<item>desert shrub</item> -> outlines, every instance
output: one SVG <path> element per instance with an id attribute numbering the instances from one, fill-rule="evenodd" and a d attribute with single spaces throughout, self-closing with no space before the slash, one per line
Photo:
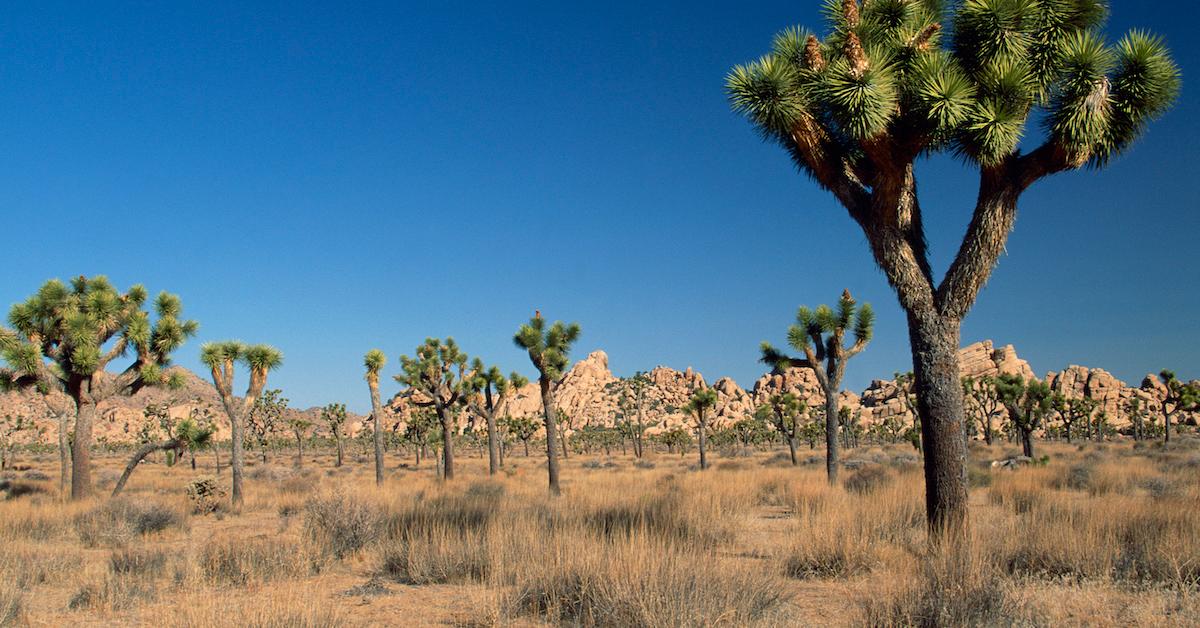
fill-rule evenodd
<path id="1" fill-rule="evenodd" d="M 161 548 L 120 548 L 111 552 L 109 559 L 109 568 L 112 573 L 124 576 L 138 576 L 155 577 L 162 574 L 166 565 L 168 556 L 167 551 Z"/>
<path id="2" fill-rule="evenodd" d="M 418 585 L 438 583 L 481 582 L 489 575 L 491 563 L 485 531 L 439 527 L 434 529 L 413 530 L 383 543 L 380 556 L 380 572 L 385 575 L 402 583 Z"/>
<path id="3" fill-rule="evenodd" d="M 9 500 L 32 495 L 45 494 L 50 493 L 44 484 L 34 482 L 6 479 L 0 479 L 0 492 Z"/>
<path id="4" fill-rule="evenodd" d="M 305 551 L 298 543 L 274 537 L 261 536 L 257 537 L 233 539 L 227 538 L 215 540 L 202 548 L 195 560 L 200 571 L 207 580 L 216 584 L 240 586 L 252 582 L 261 582 L 305 576 L 311 572 L 313 564 L 308 561 Z"/>
<path id="5" fill-rule="evenodd" d="M 106 502 L 94 509 L 76 516 L 73 522 L 76 531 L 82 543 L 87 547 L 123 545 L 136 536 L 159 532 L 172 528 L 183 529 L 187 523 L 186 515 L 176 508 L 160 502 L 139 500 L 116 499 Z"/>
<path id="6" fill-rule="evenodd" d="M 893 479 L 892 474 L 888 472 L 886 468 L 876 465 L 864 467 L 853 473 L 842 482 L 847 490 L 860 495 L 870 494 L 891 483 Z"/>
<path id="7" fill-rule="evenodd" d="M 40 545 L 27 545 L 29 546 L 5 547 L 3 552 L 7 554 L 6 560 L 0 561 L 0 581 L 13 582 L 18 588 L 27 588 L 43 584 L 52 584 L 61 582 L 78 572 L 83 565 L 83 554 L 79 549 L 63 547 L 51 547 Z"/>
<path id="8" fill-rule="evenodd" d="M 191 504 L 193 514 L 204 515 L 215 512 L 223 507 L 226 494 L 225 490 L 213 476 L 190 481 L 186 487 L 186 493 Z"/>
<path id="9" fill-rule="evenodd" d="M 817 578 L 843 578 L 869 572 L 876 561 L 873 544 L 860 538 L 854 538 L 848 530 L 817 528 L 818 534 L 809 533 L 804 539 L 797 539 L 783 557 L 783 572 L 789 577 L 802 579 Z"/>
<path id="10" fill-rule="evenodd" d="M 36 470 L 28 470 L 22 476 L 24 480 L 43 482 L 49 481 L 53 478 L 47 474 Z"/>
<path id="11" fill-rule="evenodd" d="M 993 476 L 990 468 L 984 467 L 977 465 L 969 465 L 967 470 L 969 487 L 974 488 L 986 488 L 992 485 Z"/>
<path id="12" fill-rule="evenodd" d="M 756 570 L 741 570 L 728 565 L 714 564 L 713 557 L 659 544 L 649 539 L 633 539 L 628 543 L 617 544 L 609 550 L 563 551 L 562 547 L 545 555 L 537 554 L 515 578 L 514 586 L 504 592 L 504 610 L 513 615 L 531 615 L 546 621 L 566 625 L 670 627 L 683 626 L 741 626 L 781 622 L 778 612 L 789 596 L 780 579 Z"/>
<path id="13" fill-rule="evenodd" d="M 304 513 L 304 532 L 306 537 L 325 554 L 340 558 L 357 551 L 380 537 L 383 527 L 383 519 L 381 509 L 359 498 L 341 493 L 333 493 L 313 497 L 306 502 Z"/>
<path id="14" fill-rule="evenodd" d="M 862 624 L 876 626 L 977 626 L 1022 625 L 1032 623 L 1030 606 L 1012 599 L 1006 584 L 979 551 L 949 544 L 943 548 L 931 550 L 923 557 L 912 575 L 861 600 Z"/>
<path id="15" fill-rule="evenodd" d="M 791 466 L 791 457 L 790 452 L 777 452 L 760 462 L 764 466 Z"/>
<path id="16" fill-rule="evenodd" d="M 1067 469 L 1062 477 L 1056 479 L 1052 484 L 1055 488 L 1065 488 L 1073 490 L 1085 491 L 1091 488 L 1093 477 L 1093 468 L 1088 465 L 1073 465 Z"/>
<path id="17" fill-rule="evenodd" d="M 746 467 L 744 463 L 736 460 L 727 460 L 719 462 L 716 466 L 716 469 L 724 471 L 731 471 L 744 470 Z"/>
<path id="18" fill-rule="evenodd" d="M 136 577 L 108 572 L 100 580 L 83 584 L 68 600 L 68 610 L 95 610 L 106 609 L 112 611 L 125 610 L 158 599 L 159 588 L 155 580 L 143 577 Z"/>
<path id="19" fill-rule="evenodd" d="M 1171 498 L 1179 496 L 1181 492 L 1176 483 L 1169 479 L 1159 476 L 1144 478 L 1138 482 L 1138 487 L 1145 491 L 1151 497 L 1157 499 Z"/>
<path id="20" fill-rule="evenodd" d="M 727 539 L 732 533 L 721 516 L 718 505 L 711 502 L 704 503 L 696 500 L 683 488 L 670 484 L 658 487 L 654 491 L 633 496 L 623 495 L 621 499 L 595 506 L 583 515 L 583 523 L 605 537 L 626 537 L 633 534 L 649 534 L 670 539 L 695 541 L 703 543 L 715 543 Z"/>
<path id="21" fill-rule="evenodd" d="M 504 485 L 486 481 L 472 484 L 460 492 L 448 488 L 429 495 L 419 493 L 410 504 L 387 515 L 385 527 L 389 537 L 396 538 L 410 530 L 430 530 L 442 527 L 477 530 L 486 527 L 499 510 L 505 494 Z"/>
<path id="22" fill-rule="evenodd" d="M 246 598 L 236 599 L 199 594 L 174 605 L 171 612 L 158 617 L 156 623 L 167 628 L 207 628 L 213 626 L 235 625 L 241 628 L 336 628 L 350 624 L 349 619 L 323 596 L 307 594 L 303 591 L 286 590 L 282 593 L 260 593 Z"/>
<path id="23" fill-rule="evenodd" d="M 647 460 L 639 459 L 634 462 L 634 467 L 640 469 L 655 469 L 655 463 Z"/>
<path id="24" fill-rule="evenodd" d="M 0 583 L 0 626 L 16 625 L 22 621 L 24 616 L 23 609 L 24 600 L 21 585 L 4 578 Z"/>

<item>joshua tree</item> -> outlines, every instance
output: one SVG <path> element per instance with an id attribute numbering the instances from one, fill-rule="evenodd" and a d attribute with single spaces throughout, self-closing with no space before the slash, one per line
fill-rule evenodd
<path id="1" fill-rule="evenodd" d="M 558 465 L 555 434 L 557 422 L 555 395 L 569 363 L 568 355 L 571 346 L 580 336 L 580 326 L 575 323 L 567 324 L 557 321 L 548 328 L 539 311 L 529 322 L 521 326 L 514 337 L 514 343 L 520 348 L 526 350 L 532 363 L 539 373 L 538 383 L 543 405 L 547 450 L 547 466 L 550 492 L 555 495 L 560 494 Z"/>
<path id="2" fill-rule="evenodd" d="M 194 451 L 204 448 L 210 444 L 214 431 L 211 426 L 202 426 L 198 424 L 191 418 L 185 418 L 174 425 L 174 432 L 168 432 L 168 439 L 161 441 L 143 443 L 134 453 L 114 487 L 111 497 L 119 496 L 132 474 L 138 466 L 147 456 L 156 451 L 173 452 L 178 459 L 185 452 L 189 452 L 191 456 L 192 468 L 195 469 Z"/>
<path id="3" fill-rule="evenodd" d="M 1067 397 L 1058 392 L 1053 392 L 1050 398 L 1050 407 L 1058 416 L 1064 427 L 1065 437 L 1068 443 L 1072 442 L 1072 426 L 1082 421 L 1085 425 L 1090 422 L 1093 414 L 1099 405 L 1098 401 L 1089 397 Z"/>
<path id="4" fill-rule="evenodd" d="M 1027 381 L 1019 374 L 1001 374 L 996 381 L 997 393 L 1008 414 L 1010 422 L 1020 431 L 1024 455 L 1033 459 L 1034 453 L 1032 433 L 1041 426 L 1046 415 L 1051 410 L 1051 392 L 1049 386 L 1043 382 L 1035 379 Z"/>
<path id="5" fill-rule="evenodd" d="M 1190 412 L 1200 409 L 1200 387 L 1192 383 L 1187 383 L 1178 379 L 1173 371 L 1165 369 L 1159 373 L 1160 379 L 1166 388 L 1167 393 L 1162 404 L 1162 411 L 1164 422 L 1164 430 L 1163 443 L 1169 443 L 1172 426 L 1172 417 L 1181 411 Z"/>
<path id="6" fill-rule="evenodd" d="M 309 430 L 313 427 L 313 422 L 303 416 L 294 416 L 287 421 L 289 427 L 296 441 L 297 447 L 297 467 L 301 467 L 303 463 L 303 442 L 309 435 Z"/>
<path id="7" fill-rule="evenodd" d="M 425 343 L 417 347 L 414 358 L 402 355 L 400 359 L 403 374 L 395 376 L 396 381 L 414 390 L 425 399 L 418 399 L 415 394 L 410 401 L 418 407 L 430 407 L 434 409 L 441 423 L 442 432 L 443 478 L 450 481 L 454 476 L 453 437 L 455 433 L 455 416 L 467 387 L 467 355 L 460 351 L 453 338 L 447 338 L 444 344 L 440 339 L 428 338 Z"/>
<path id="8" fill-rule="evenodd" d="M 346 419 L 346 408 L 344 404 L 338 403 L 330 403 L 321 409 L 321 419 L 327 425 L 330 432 L 335 441 L 336 447 L 336 458 L 335 467 L 342 467 L 344 454 L 342 429 Z"/>
<path id="9" fill-rule="evenodd" d="M 792 393 L 783 393 L 770 396 L 767 402 L 758 407 L 755 412 L 755 417 L 773 425 L 778 433 L 784 438 L 789 448 L 791 464 L 796 467 L 798 463 L 797 450 L 801 427 L 800 417 L 807 412 L 807 404 L 799 399 Z"/>
<path id="10" fill-rule="evenodd" d="M 788 328 L 788 344 L 804 354 L 803 358 L 793 358 L 787 356 L 765 341 L 761 344 L 762 360 L 778 373 L 784 373 L 789 366 L 807 368 L 813 371 L 825 396 L 825 410 L 827 454 L 826 459 L 827 477 L 830 484 L 836 484 L 838 469 L 838 397 L 847 361 L 862 351 L 871 339 L 875 314 L 868 303 L 858 307 L 848 290 L 843 292 L 836 312 L 824 304 L 812 310 L 807 307 L 799 307 L 796 322 Z M 845 333 L 853 325 L 854 343 L 849 347 L 844 347 Z"/>
<path id="11" fill-rule="evenodd" d="M 539 427 L 533 419 L 527 416 L 515 417 L 510 416 L 506 420 L 507 430 L 515 437 L 523 442 L 525 456 L 529 457 L 529 442 L 536 434 Z"/>
<path id="12" fill-rule="evenodd" d="M 250 434 L 259 445 L 261 458 L 264 465 L 268 460 L 268 448 L 282 429 L 289 402 L 288 398 L 282 397 L 281 389 L 270 389 L 262 392 L 250 409 L 246 417 L 247 428 Z"/>
<path id="13" fill-rule="evenodd" d="M 372 349 L 364 356 L 365 378 L 369 387 L 372 409 L 371 418 L 373 426 L 373 434 L 375 473 L 376 485 L 382 485 L 384 477 L 383 426 L 384 411 L 382 406 L 379 389 L 379 375 L 387 360 L 385 354 L 377 349 Z"/>
<path id="14" fill-rule="evenodd" d="M 243 503 L 242 481 L 244 462 L 243 451 L 245 418 L 255 406 L 266 385 L 268 373 L 282 365 L 283 354 L 273 347 L 264 344 L 248 345 L 235 341 L 223 341 L 204 344 L 201 349 L 201 361 L 210 369 L 214 384 L 230 422 L 231 430 L 231 464 L 232 476 L 231 499 L 234 510 L 240 510 Z M 235 366 L 239 362 L 249 368 L 249 383 L 244 397 L 239 400 L 233 394 Z"/>
<path id="15" fill-rule="evenodd" d="M 715 406 L 717 399 L 716 392 L 708 387 L 694 392 L 685 408 L 687 412 L 696 416 L 699 447 L 700 469 L 704 470 L 708 468 L 706 452 L 706 443 L 708 427 L 708 414 Z"/>
<path id="16" fill-rule="evenodd" d="M 1135 440 L 1142 440 L 1146 438 L 1145 420 L 1147 413 L 1144 408 L 1141 401 L 1138 397 L 1131 397 L 1125 404 L 1123 409 L 1129 417 L 1131 422 L 1132 434 Z"/>
<path id="17" fill-rule="evenodd" d="M 1128 147 L 1151 121 L 1171 104 L 1179 88 L 1178 70 L 1160 39 L 1135 31 L 1110 47 L 1099 32 L 1107 13 L 1101 0 L 1025 0 L 975 0 L 959 3 L 830 1 L 831 31 L 823 41 L 801 28 L 789 28 L 776 36 L 772 51 L 754 63 L 735 67 L 726 79 L 733 107 L 747 116 L 767 139 L 783 145 L 797 166 L 836 198 L 862 230 L 875 260 L 893 287 L 908 320 L 925 454 L 927 519 L 934 533 L 966 525 L 967 487 L 964 411 L 957 352 L 960 326 L 1003 251 L 1016 216 L 1017 199 L 1030 185 L 1056 172 L 1102 166 Z M 919 157 L 937 152 L 954 152 L 979 168 L 979 193 L 966 234 L 940 283 L 936 281 L 928 255 L 913 166 Z M 1021 153 L 1025 128 L 1030 120 L 1042 121 L 1047 136 L 1036 149 Z M 947 19 L 952 25 L 953 37 L 942 37 Z"/>
<path id="18" fill-rule="evenodd" d="M 467 381 L 470 393 L 468 398 L 471 409 L 476 415 L 485 417 L 489 457 L 489 475 L 494 475 L 499 471 L 500 457 L 497 418 L 511 395 L 528 383 L 528 379 L 513 371 L 507 380 L 496 366 L 486 368 L 481 360 L 476 358 L 472 364 L 472 375 Z"/>
<path id="19" fill-rule="evenodd" d="M 210 446 L 216 429 L 210 424 L 201 424 L 190 416 L 175 424 L 175 438 L 182 443 L 182 451 L 188 454 L 192 470 L 195 471 L 197 467 L 195 456 L 196 452 L 204 449 Z"/>
<path id="20" fill-rule="evenodd" d="M 13 463 L 13 454 L 16 445 L 15 436 L 23 431 L 34 429 L 34 423 L 23 415 L 16 415 L 6 414 L 0 421 L 0 471 L 8 469 Z"/>
<path id="21" fill-rule="evenodd" d="M 177 296 L 162 292 L 153 303 L 158 319 L 151 325 L 149 313 L 143 307 L 149 297 L 145 288 L 137 284 L 121 295 L 103 275 L 90 278 L 79 276 L 68 286 L 57 280 L 48 281 L 30 298 L 11 307 L 9 319 L 12 329 L 0 327 L 0 355 L 10 367 L 0 371 L 0 387 L 33 387 L 45 395 L 61 391 L 71 398 L 75 412 L 71 489 L 71 499 L 80 499 L 91 494 L 91 459 L 92 431 L 98 404 L 115 396 L 131 396 L 146 386 L 183 384 L 178 373 L 169 374 L 163 369 L 170 364 L 170 355 L 198 330 L 197 322 L 180 320 L 183 305 Z M 114 361 L 133 350 L 134 360 L 120 373 L 108 373 L 107 368 Z"/>
<path id="22" fill-rule="evenodd" d="M 986 376 L 977 378 L 965 375 L 961 380 L 966 406 L 969 413 L 974 415 L 980 426 L 985 442 L 990 446 L 993 442 L 994 435 L 993 424 L 993 417 L 1004 408 L 996 392 L 994 378 Z"/>

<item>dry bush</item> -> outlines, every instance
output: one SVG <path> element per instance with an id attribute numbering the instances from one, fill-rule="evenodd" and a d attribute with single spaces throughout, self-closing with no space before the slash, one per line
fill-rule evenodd
<path id="1" fill-rule="evenodd" d="M 589 546 L 584 538 L 556 535 L 542 551 L 534 551 L 518 565 L 510 567 L 513 586 L 503 593 L 502 615 L 531 615 L 544 621 L 570 625 L 671 627 L 682 626 L 740 626 L 774 624 L 788 596 L 781 580 L 757 570 L 746 570 L 720 564 L 712 556 L 651 537 L 635 536 L 601 547 Z"/>
<path id="2" fill-rule="evenodd" d="M 137 536 L 160 532 L 171 528 L 184 529 L 187 524 L 187 515 L 177 507 L 160 501 L 117 499 L 105 502 L 92 510 L 77 515 L 73 522 L 75 530 L 84 546 L 88 547 L 124 545 Z"/>
<path id="3" fill-rule="evenodd" d="M 23 544 L 18 545 L 10 543 L 3 547 L 8 560 L 0 561 L 0 580 L 14 583 L 18 588 L 27 588 L 44 584 L 55 584 L 65 581 L 80 570 L 84 561 L 83 552 L 76 548 Z"/>
<path id="4" fill-rule="evenodd" d="M 311 574 L 314 563 L 308 559 L 307 552 L 298 542 L 274 537 L 260 536 L 249 538 L 224 538 L 215 540 L 202 547 L 195 559 L 199 570 L 207 582 L 217 586 L 228 585 L 241 586 L 251 583 L 261 583 L 275 580 L 299 578 Z"/>
<path id="5" fill-rule="evenodd" d="M 158 577 L 164 573 L 168 558 L 168 552 L 162 548 L 120 548 L 111 552 L 109 559 L 109 568 L 112 573 L 123 576 Z"/>
<path id="6" fill-rule="evenodd" d="M 17 583 L 7 578 L 2 578 L 0 582 L 0 626 L 16 625 L 24 620 L 24 610 L 23 587 Z M 6 567 L 5 563 L 0 563 L 0 568 Z"/>
<path id="7" fill-rule="evenodd" d="M 483 582 L 491 572 L 492 558 L 489 552 L 486 531 L 471 528 L 461 529 L 439 525 L 431 529 L 427 528 L 405 531 L 398 537 L 382 543 L 380 558 L 380 572 L 388 577 L 403 583 L 417 585 L 440 583 Z"/>
<path id="8" fill-rule="evenodd" d="M 1007 584 L 979 548 L 980 540 L 976 539 L 968 546 L 948 542 L 945 547 L 932 548 L 899 578 L 887 581 L 881 586 L 872 586 L 872 593 L 861 598 L 862 623 L 871 626 L 984 626 L 1023 625 L 1035 623 L 1034 611 L 1028 603 L 1014 599 Z"/>
<path id="9" fill-rule="evenodd" d="M 360 496 L 338 492 L 315 496 L 306 502 L 304 513 L 304 535 L 322 553 L 339 559 L 355 552 L 378 539 L 383 531 L 384 514 L 377 504 L 369 502 Z"/>
<path id="10" fill-rule="evenodd" d="M 849 491 L 862 495 L 868 495 L 889 484 L 893 478 L 886 468 L 878 465 L 864 467 L 848 476 L 843 482 L 844 487 Z"/>
<path id="11" fill-rule="evenodd" d="M 717 543 L 728 539 L 732 534 L 732 529 L 718 512 L 714 512 L 713 503 L 703 501 L 679 486 L 659 486 L 649 492 L 636 495 L 626 495 L 623 499 L 597 504 L 581 512 L 583 524 L 605 537 L 621 537 L 636 534 L 646 534 L 681 540 L 687 540 L 703 543 Z"/>

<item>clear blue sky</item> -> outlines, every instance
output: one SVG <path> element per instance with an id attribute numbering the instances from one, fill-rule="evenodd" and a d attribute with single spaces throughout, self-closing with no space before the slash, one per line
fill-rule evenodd
<path id="1" fill-rule="evenodd" d="M 393 361 L 428 336 L 454 335 L 471 354 L 529 373 L 528 363 L 509 338 L 534 309 L 584 326 L 576 357 L 603 347 L 618 375 L 663 364 L 753 384 L 759 340 L 781 341 L 797 305 L 833 301 L 846 287 L 878 308 L 877 339 L 848 369 L 851 388 L 909 367 L 906 326 L 892 293 L 870 260 L 863 237 L 832 199 L 794 171 L 780 148 L 764 144 L 726 104 L 722 79 L 731 65 L 758 57 L 776 31 L 795 22 L 818 26 L 818 1 L 805 2 L 647 3 L 255 3 L 28 3 L 7 7 L 0 23 L 0 204 L 8 228 L 0 257 L 0 308 L 26 297 L 46 278 L 105 273 L 123 287 L 136 282 L 179 293 L 202 332 L 179 353 L 179 362 L 195 369 L 201 341 L 230 338 L 274 343 L 286 353 L 286 365 L 270 381 L 301 407 L 341 399 L 360 411 L 368 405 L 360 365 L 365 350 L 379 346 Z M 1028 192 L 1006 255 L 964 326 L 964 343 L 985 338 L 1016 345 L 1039 373 L 1077 363 L 1103 367 L 1132 382 L 1167 365 L 1190 377 L 1200 376 L 1199 282 L 1196 271 L 1199 110 L 1192 86 L 1200 79 L 1200 48 L 1185 3 L 1115 0 L 1110 33 L 1139 25 L 1166 36 L 1183 69 L 1185 86 L 1179 105 L 1107 171 L 1064 174 Z M 967 219 L 975 181 L 956 161 L 922 163 L 919 176 L 937 266 L 944 269 Z"/>

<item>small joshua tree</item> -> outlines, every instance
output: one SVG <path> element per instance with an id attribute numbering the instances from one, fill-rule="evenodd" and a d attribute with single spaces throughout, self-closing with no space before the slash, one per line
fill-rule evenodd
<path id="1" fill-rule="evenodd" d="M 1200 409 L 1200 388 L 1191 383 L 1184 382 L 1178 379 L 1173 371 L 1165 369 L 1159 373 L 1160 379 L 1166 388 L 1167 393 L 1162 404 L 1162 411 L 1164 422 L 1164 428 L 1163 443 L 1169 443 L 1172 427 L 1172 418 L 1181 411 L 1190 412 Z"/>
<path id="2" fill-rule="evenodd" d="M 173 425 L 166 440 L 143 443 L 131 458 L 117 482 L 110 497 L 118 497 L 134 471 L 147 456 L 156 451 L 172 452 L 177 458 L 185 452 L 189 453 L 193 471 L 196 467 L 194 452 L 209 446 L 215 431 L 211 426 L 201 426 L 190 417 L 184 419 Z"/>
<path id="3" fill-rule="evenodd" d="M 994 378 L 986 376 L 977 378 L 969 376 L 964 376 L 961 381 L 968 411 L 978 421 L 985 443 L 991 446 L 995 433 L 993 429 L 993 417 L 1002 410 L 1003 406 L 996 392 Z"/>
<path id="4" fill-rule="evenodd" d="M 443 479 L 452 480 L 454 476 L 454 462 L 453 439 L 455 432 L 455 416 L 465 391 L 467 355 L 460 351 L 452 337 L 443 342 L 439 339 L 430 338 L 415 350 L 415 357 L 401 356 L 402 374 L 395 376 L 396 381 L 417 391 L 425 399 L 419 400 L 414 396 L 411 402 L 420 407 L 430 407 L 434 409 L 441 423 L 442 433 Z"/>
<path id="5" fill-rule="evenodd" d="M 313 425 L 312 421 L 303 416 L 294 416 L 287 421 L 288 425 L 295 439 L 297 446 L 297 467 L 303 466 L 303 441 L 309 437 L 309 432 Z"/>
<path id="6" fill-rule="evenodd" d="M 246 417 L 247 433 L 243 438 L 250 436 L 259 446 L 261 459 L 264 464 L 268 461 L 268 446 L 274 447 L 277 436 L 282 430 L 290 399 L 283 397 L 281 389 L 269 389 L 262 392 L 251 407 Z"/>
<path id="7" fill-rule="evenodd" d="M 630 439 L 632 443 L 635 457 L 640 459 L 643 455 L 643 447 L 646 429 L 645 414 L 647 402 L 647 391 L 651 383 L 648 374 L 639 371 L 632 377 L 615 382 L 616 386 L 620 388 L 618 403 L 622 418 L 622 430 Z M 636 423 L 632 420 L 636 417 Z"/>
<path id="8" fill-rule="evenodd" d="M 471 368 L 471 377 L 467 380 L 469 405 L 474 413 L 485 418 L 489 459 L 489 475 L 494 475 L 499 471 L 500 461 L 499 439 L 497 419 L 512 394 L 528 383 L 526 378 L 514 371 L 507 379 L 497 367 L 486 368 L 481 360 L 476 357 Z"/>
<path id="9" fill-rule="evenodd" d="M 328 428 L 331 435 L 335 441 L 336 449 L 336 459 L 335 466 L 340 468 L 343 464 L 344 453 L 343 448 L 343 436 L 342 432 L 346 417 L 346 409 L 345 404 L 339 403 L 330 403 L 321 409 L 321 418 Z"/>
<path id="10" fill-rule="evenodd" d="M 770 396 L 766 403 L 759 406 L 755 412 L 755 417 L 774 426 L 775 430 L 783 437 L 789 448 L 790 459 L 793 466 L 798 466 L 797 448 L 801 429 L 800 417 L 807 412 L 807 404 L 799 399 L 792 393 L 781 393 Z"/>
<path id="11" fill-rule="evenodd" d="M 529 442 L 536 434 L 539 428 L 537 424 L 532 418 L 527 416 L 515 417 L 509 416 L 505 421 L 507 431 L 523 443 L 525 456 L 529 457 Z"/>
<path id="12" fill-rule="evenodd" d="M 373 437 L 375 472 L 376 485 L 382 485 L 384 477 L 384 450 L 383 435 L 384 429 L 383 420 L 385 415 L 381 400 L 379 389 L 379 376 L 387 360 L 385 354 L 377 349 L 371 349 L 364 357 L 365 376 L 369 389 L 372 409 L 371 418 L 373 426 Z"/>
<path id="13" fill-rule="evenodd" d="M 548 328 L 538 311 L 529 322 L 521 326 L 514 337 L 514 343 L 520 348 L 526 350 L 532 363 L 539 373 L 538 383 L 543 406 L 547 448 L 547 466 L 550 492 L 555 495 L 560 494 L 556 436 L 557 414 L 555 402 L 555 393 L 565 374 L 569 360 L 568 356 L 571 346 L 580 336 L 580 326 L 575 323 L 567 324 L 557 321 Z"/>
<path id="14" fill-rule="evenodd" d="M 282 365 L 283 355 L 279 350 L 266 344 L 248 345 L 235 341 L 224 341 L 204 344 L 201 349 L 201 361 L 210 369 L 214 384 L 230 422 L 231 430 L 231 467 L 232 475 L 231 498 L 233 509 L 239 512 L 244 500 L 242 486 L 244 463 L 244 427 L 247 416 L 258 401 L 266 385 L 268 373 Z M 239 362 L 249 368 L 249 383 L 244 397 L 240 400 L 235 397 L 233 391 L 235 367 Z"/>
<path id="15" fill-rule="evenodd" d="M 103 275 L 90 278 L 79 276 L 68 286 L 57 280 L 48 281 L 31 298 L 10 308 L 9 321 L 13 329 L 0 327 L 0 356 L 11 368 L 0 370 L 0 387 L 33 387 L 43 394 L 64 392 L 74 403 L 75 425 L 72 455 L 71 499 L 82 499 L 92 493 L 90 449 L 97 405 L 116 396 L 131 396 L 146 387 L 166 384 L 175 387 L 183 384 L 178 374 L 168 375 L 163 369 L 170 364 L 170 355 L 199 329 L 195 321 L 181 320 L 182 304 L 177 296 L 162 292 L 153 303 L 158 319 L 151 325 L 149 313 L 143 308 L 149 295 L 143 286 L 136 285 L 121 295 Z M 106 372 L 111 363 L 133 351 L 133 360 L 120 374 Z"/>
<path id="16" fill-rule="evenodd" d="M 684 410 L 696 416 L 699 448 L 700 470 L 708 469 L 706 444 L 707 438 L 709 413 L 715 406 L 717 399 L 716 392 L 708 387 L 694 392 Z"/>
<path id="17" fill-rule="evenodd" d="M 1131 397 L 1124 406 L 1123 410 L 1130 419 L 1132 435 L 1137 442 L 1146 438 L 1146 430 L 1145 421 L 1147 414 L 1142 404 L 1142 400 L 1137 397 Z"/>
<path id="18" fill-rule="evenodd" d="M 1091 421 L 1092 416 L 1099 405 L 1098 401 L 1089 397 L 1067 397 L 1059 392 L 1053 392 L 1049 401 L 1051 408 L 1057 415 L 1063 424 L 1065 436 L 1068 443 L 1072 443 L 1072 427 L 1080 422 L 1086 424 Z"/>
<path id="19" fill-rule="evenodd" d="M 1130 146 L 1150 122 L 1169 107 L 1178 92 L 1179 72 L 1160 38 L 1135 30 L 1111 46 L 1101 32 L 1108 10 L 1100 0 L 975 0 L 952 3 L 842 0 L 827 3 L 830 32 L 822 39 L 797 26 L 777 34 L 770 52 L 757 61 L 732 69 L 726 84 L 734 108 L 747 116 L 766 139 L 779 143 L 802 171 L 831 193 L 861 229 L 875 261 L 890 282 L 907 317 L 921 419 L 928 523 L 933 534 L 965 528 L 968 503 L 964 414 L 959 365 L 960 326 L 1003 251 L 1016 218 L 1018 198 L 1033 184 L 1056 173 L 1105 165 Z M 935 153 L 955 153 L 978 170 L 978 193 L 965 234 L 943 277 L 936 279 L 929 256 L 915 172 L 920 158 Z M 1028 138 L 1025 130 L 1031 121 L 1043 124 L 1045 139 Z"/>
<path id="20" fill-rule="evenodd" d="M 1010 422 L 1020 433 L 1024 455 L 1030 458 L 1034 458 L 1033 433 L 1042 426 L 1045 417 L 1051 409 L 1051 392 L 1049 386 L 1043 382 L 1035 379 L 1027 381 L 1019 374 L 1001 374 L 996 381 L 997 393 L 1007 412 Z"/>
<path id="21" fill-rule="evenodd" d="M 838 399 L 847 361 L 862 351 L 870 341 L 873 329 L 874 315 L 869 303 L 858 307 L 848 290 L 843 292 L 836 312 L 827 306 L 821 305 L 815 311 L 803 306 L 798 310 L 796 323 L 790 326 L 788 332 L 788 344 L 804 354 L 803 358 L 788 357 L 765 341 L 761 346 L 761 361 L 771 366 L 778 374 L 790 367 L 809 368 L 814 373 L 825 396 L 826 443 L 827 447 L 826 465 L 829 484 L 836 484 L 838 472 Z M 846 331 L 853 328 L 854 342 L 850 347 L 844 346 Z"/>

